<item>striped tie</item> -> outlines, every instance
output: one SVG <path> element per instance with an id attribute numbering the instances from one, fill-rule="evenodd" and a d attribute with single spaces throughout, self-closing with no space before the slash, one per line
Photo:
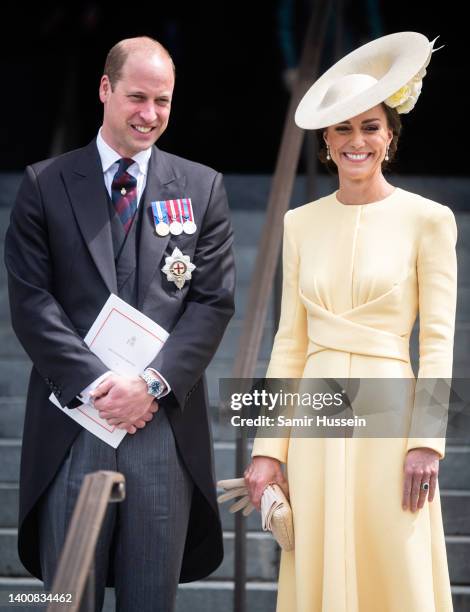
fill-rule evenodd
<path id="1" fill-rule="evenodd" d="M 126 234 L 130 229 L 135 212 L 137 208 L 137 180 L 126 171 L 134 161 L 132 158 L 120 158 L 118 169 L 113 179 L 111 189 L 113 203 L 125 230 Z"/>

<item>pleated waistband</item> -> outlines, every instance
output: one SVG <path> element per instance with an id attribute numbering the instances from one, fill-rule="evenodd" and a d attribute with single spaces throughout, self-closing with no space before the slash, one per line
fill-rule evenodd
<path id="1" fill-rule="evenodd" d="M 337 315 L 321 307 L 301 294 L 301 298 L 307 310 L 308 318 L 308 328 L 309 344 L 308 351 L 310 355 L 326 349 L 366 355 L 370 356 L 396 359 L 409 362 L 409 339 L 392 332 L 372 327 L 350 319 L 343 315 Z M 354 316 L 354 310 L 347 312 L 349 318 Z"/>

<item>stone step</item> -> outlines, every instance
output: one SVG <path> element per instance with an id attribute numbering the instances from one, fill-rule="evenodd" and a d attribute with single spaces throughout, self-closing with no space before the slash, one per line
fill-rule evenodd
<path id="1" fill-rule="evenodd" d="M 11 397 L 16 397 L 26 395 L 31 367 L 31 363 L 27 358 L 1 357 L 0 360 L 0 398 Z"/>
<path id="2" fill-rule="evenodd" d="M 6 275 L 5 278 L 1 279 L 0 290 L 0 322 L 8 322 L 10 319 L 10 310 L 8 298 L 8 293 L 6 281 Z"/>
<path id="3" fill-rule="evenodd" d="M 470 490 L 470 446 L 448 446 L 446 456 L 440 467 L 439 481 L 441 489 Z M 21 445 L 20 440 L 2 439 L 0 443 L 0 450 L 1 482 L 8 483 L 18 482 Z M 235 477 L 235 444 L 231 442 L 214 442 L 216 475 L 217 480 L 226 479 Z M 247 455 L 247 463 L 250 456 Z"/>
<path id="4" fill-rule="evenodd" d="M 439 476 L 440 488 L 445 489 L 470 490 L 470 446 L 447 446 L 446 457 L 441 463 Z M 218 480 L 231 478 L 235 477 L 235 444 L 231 442 L 221 442 L 215 444 L 216 454 L 216 475 Z"/>
<path id="5" fill-rule="evenodd" d="M 224 178 L 235 229 L 244 228 L 243 221 L 249 213 L 251 218 L 257 215 L 264 217 L 266 207 L 272 183 L 272 174 L 230 174 L 226 173 Z M 455 213 L 458 221 L 468 215 L 468 197 L 469 181 L 466 177 L 417 175 L 393 175 L 392 180 L 394 185 L 406 190 L 417 193 L 439 202 L 448 203 Z M 23 175 L 22 171 L 0 173 L 0 210 L 4 228 L 7 224 L 11 208 L 13 204 Z M 337 189 L 337 178 L 329 175 L 319 174 L 316 179 L 316 191 L 315 198 L 321 197 L 330 193 Z M 294 182 L 292 201 L 292 206 L 297 206 L 307 202 L 305 194 L 305 176 L 298 174 Z M 237 224 L 237 217 L 241 218 L 242 224 Z"/>
<path id="6" fill-rule="evenodd" d="M 230 365 L 229 360 L 223 357 L 219 357 L 213 363 L 209 372 L 210 377 L 208 383 L 210 387 L 210 395 L 212 403 L 210 410 L 214 440 L 219 441 L 234 441 L 238 432 L 230 423 L 230 418 L 227 413 L 221 407 L 219 403 L 219 380 L 212 377 L 212 373 L 217 371 L 218 367 L 223 368 L 226 373 L 229 371 Z M 20 396 L 16 397 L 0 397 L 0 439 L 5 438 L 21 438 L 22 434 L 25 409 L 25 397 Z M 453 425 L 451 430 L 448 431 L 448 435 L 452 435 L 452 439 L 448 439 L 447 443 L 449 446 L 460 445 L 468 445 L 469 440 L 465 438 L 458 439 L 453 437 L 463 431 Z M 267 361 L 263 360 L 262 363 L 264 368 Z"/>
<path id="7" fill-rule="evenodd" d="M 470 491 L 461 491 L 441 489 L 440 492 L 442 512 L 445 535 L 465 535 L 470 536 Z M 235 515 L 229 512 L 230 502 L 226 502 L 220 505 L 220 510 L 223 527 L 225 531 L 233 531 L 235 528 Z M 248 530 L 253 531 L 257 531 L 261 530 L 261 520 L 259 512 L 253 511 L 246 519 L 246 525 Z"/>
<path id="8" fill-rule="evenodd" d="M 0 439 L 0 473 L 1 482 L 6 483 L 17 483 L 19 479 L 19 474 L 21 450 L 21 440 L 17 439 Z"/>
<path id="9" fill-rule="evenodd" d="M 454 362 L 468 357 L 468 343 L 470 339 L 470 287 L 459 289 L 454 356 Z M 10 319 L 6 298 L 0 290 L 0 357 L 26 357 L 25 353 L 11 328 Z M 230 334 L 231 327 L 237 330 L 241 330 L 242 323 L 246 310 L 249 289 L 247 285 L 237 287 L 235 298 L 235 314 L 229 325 L 226 334 Z M 270 297 L 266 321 L 265 326 L 274 333 L 274 306 L 273 297 Z M 417 354 L 417 329 L 411 343 L 411 349 L 412 355 Z M 267 345 L 268 356 L 272 347 L 272 336 Z M 235 352 L 230 353 L 233 360 Z M 234 347 L 239 345 L 235 342 Z"/>
<path id="10" fill-rule="evenodd" d="M 237 288 L 240 287 L 249 285 L 253 274 L 253 270 L 258 250 L 258 237 L 252 245 L 244 244 L 240 244 L 236 239 L 234 243 L 235 262 L 237 274 L 236 275 Z M 245 220 L 246 225 L 251 224 L 251 217 L 249 217 L 248 224 Z"/>
<path id="11" fill-rule="evenodd" d="M 222 611 L 232 612 L 233 608 L 233 581 L 220 581 L 206 580 L 179 585 L 177 596 L 176 612 L 185 612 L 189 610 L 193 612 Z M 252 612 L 267 612 L 275 609 L 277 587 L 276 583 L 248 582 L 246 590 L 247 594 L 247 611 Z M 43 592 L 43 586 L 40 581 L 30 578 L 0 578 L 0 592 L 6 593 L 31 592 Z M 115 612 L 115 597 L 113 589 L 106 589 L 105 603 L 101 612 Z M 18 609 L 39 612 L 45 612 L 44 607 L 37 606 L 33 607 L 0 605 L 0 612 L 18 612 Z M 7 597 L 4 593 L 1 601 L 7 601 Z"/>
<path id="12" fill-rule="evenodd" d="M 21 438 L 25 411 L 25 397 L 8 397 L 6 398 L 0 398 L 0 438 Z"/>
<path id="13" fill-rule="evenodd" d="M 441 489 L 441 502 L 444 526 L 444 530 L 447 535 L 470 535 L 470 491 L 462 491 Z M 17 526 L 18 504 L 18 483 L 0 483 L 0 528 L 13 528 Z M 220 509 L 223 528 L 227 532 L 235 530 L 235 515 L 229 512 L 230 502 L 220 504 Z M 246 519 L 247 529 L 251 531 L 261 531 L 260 514 L 254 510 Z"/>
<path id="14" fill-rule="evenodd" d="M 216 612 L 233 612 L 233 593 L 234 585 L 232 581 L 219 581 L 205 580 L 181 585 L 178 590 L 176 612 L 205 612 L 209 611 Z M 252 612 L 265 612 L 274 611 L 276 603 L 277 584 L 273 582 L 251 582 L 247 582 L 247 611 Z M 7 592 L 43 592 L 42 583 L 37 580 L 29 578 L 0 578 L 0 591 Z M 452 586 L 452 592 L 454 612 L 470 612 L 470 587 Z M 102 612 L 115 612 L 115 598 L 113 589 L 107 589 L 104 606 Z M 15 606 L 0 606 L 1 612 L 17 612 L 19 608 Z M 22 607 L 21 610 L 29 610 L 39 612 L 43 612 L 43 607 Z M 3 594 L 3 600 L 7 597 Z"/>
<path id="15" fill-rule="evenodd" d="M 19 488 L 17 483 L 0 483 L 0 528 L 13 528 L 17 527 L 18 521 Z"/>
<path id="16" fill-rule="evenodd" d="M 205 612 L 209 610 L 217 611 L 222 610 L 229 612 L 233 609 L 233 583 L 229 581 L 220 582 L 210 581 L 203 581 L 180 585 L 178 591 L 176 612 L 185 612 L 190 609 L 194 612 Z M 252 612 L 267 612 L 275 609 L 276 593 L 277 587 L 276 583 L 264 583 L 248 582 L 247 587 L 247 611 Z M 33 592 L 42 592 L 41 582 L 30 579 L 22 579 L 14 580 L 6 579 L 4 584 L 0 583 L 0 590 L 16 592 L 26 590 Z M 466 587 L 452 587 L 452 591 L 454 607 L 454 612 L 470 612 L 470 589 Z M 103 612 L 115 612 L 115 598 L 113 589 L 107 589 Z M 16 612 L 19 607 L 6 607 L 1 606 L 0 611 L 5 612 Z M 34 610 L 41 612 L 42 608 L 21 607 L 22 610 Z"/>
<path id="17" fill-rule="evenodd" d="M 210 405 L 218 407 L 220 403 L 220 398 L 219 389 L 220 379 L 232 377 L 233 363 L 233 358 L 228 359 L 218 358 L 211 362 L 206 372 L 207 374 L 208 392 Z M 264 377 L 268 364 L 267 360 L 259 359 L 255 371 L 254 377 L 259 378 Z"/>
<path id="18" fill-rule="evenodd" d="M 279 559 L 279 547 L 269 534 L 262 532 L 249 532 L 247 539 L 247 574 L 251 579 L 264 580 L 273 580 L 277 574 L 277 570 Z M 29 576 L 27 570 L 22 566 L 17 553 L 17 528 L 0 528 L 0 576 Z M 225 555 L 222 564 L 211 577 L 218 579 L 230 578 L 233 574 L 234 550 L 234 532 L 224 532 L 224 545 Z"/>
<path id="19" fill-rule="evenodd" d="M 0 528 L 0 576 L 29 576 L 29 572 L 24 568 L 19 559 L 17 551 L 17 528 Z"/>
<path id="20" fill-rule="evenodd" d="M 280 554 L 280 548 L 269 533 L 261 532 L 248 532 L 247 537 L 247 576 L 252 580 L 268 581 L 277 579 Z M 450 578 L 453 584 L 470 586 L 470 536 L 446 536 L 446 545 Z M 17 539 L 17 530 L 12 528 L 0 528 L 0 576 L 29 576 L 18 558 L 16 545 Z M 233 532 L 224 532 L 224 559 L 220 567 L 210 577 L 223 580 L 233 578 L 234 558 L 234 544 L 235 540 Z"/>
<path id="21" fill-rule="evenodd" d="M 0 395 L 11 395 L 11 384 L 10 379 L 12 375 L 16 378 L 19 374 L 22 384 L 29 373 L 30 361 L 11 328 L 8 317 L 7 321 L 0 322 L 0 392 L 3 388 L 5 392 Z M 214 357 L 214 362 L 220 358 L 229 360 L 232 365 L 238 348 L 243 322 L 243 318 L 246 308 L 247 288 L 240 288 L 236 298 L 236 314 L 229 324 L 221 343 Z M 468 367 L 470 339 L 470 318 L 468 323 L 467 321 L 457 322 L 454 351 L 454 363 L 453 374 L 455 378 L 465 378 L 468 373 Z M 270 356 L 276 329 L 274 325 L 274 306 L 271 299 L 260 348 L 259 359 L 268 361 Z M 412 363 L 416 364 L 418 360 L 418 329 L 416 329 L 412 336 L 410 344 L 410 352 Z M 470 296 L 469 299 L 469 308 L 461 311 L 470 314 Z"/>
<path id="22" fill-rule="evenodd" d="M 444 526 L 445 535 L 470 535 L 470 491 L 463 491 L 444 489 L 440 489 L 441 504 Z"/>
<path id="23" fill-rule="evenodd" d="M 240 338 L 242 331 L 243 321 L 235 317 L 229 324 L 221 343 L 215 355 L 214 360 L 223 359 L 232 360 L 232 365 L 239 346 Z M 266 323 L 260 347 L 259 355 L 259 359 L 267 361 L 270 356 L 272 348 L 274 335 L 274 328 L 272 320 Z"/>
<path id="24" fill-rule="evenodd" d="M 10 320 L 9 316 L 7 320 L 0 322 L 0 359 L 5 357 L 10 358 L 27 359 L 26 354 L 15 335 L 11 326 Z M 1 372 L 0 376 L 4 374 Z"/>
<path id="25" fill-rule="evenodd" d="M 463 445 L 461 446 L 448 446 L 446 452 L 446 457 L 441 463 L 440 467 L 439 480 L 440 488 L 445 489 L 470 490 L 470 446 Z"/>
<path id="26" fill-rule="evenodd" d="M 17 343 L 17 347 L 10 355 L 0 352 L 0 401 L 4 407 L 11 399 L 25 396 L 28 385 L 31 363 Z M 219 405 L 219 379 L 231 377 L 235 355 L 241 331 L 241 320 L 234 320 L 229 329 L 207 371 L 209 390 L 209 398 L 212 405 Z M 465 378 L 468 374 L 468 356 L 463 343 L 467 343 L 470 347 L 470 329 L 458 332 L 459 342 L 455 345 L 454 378 Z M 265 375 L 269 359 L 273 336 L 272 323 L 268 322 L 262 340 L 260 354 L 255 376 L 260 377 Z M 412 363 L 416 361 L 415 355 L 417 350 L 413 342 L 411 346 Z M 0 423 L 3 418 L 0 412 Z"/>
<path id="27" fill-rule="evenodd" d="M 470 536 L 465 536 L 446 536 L 446 547 L 448 559 L 449 573 L 452 584 L 470 586 Z"/>

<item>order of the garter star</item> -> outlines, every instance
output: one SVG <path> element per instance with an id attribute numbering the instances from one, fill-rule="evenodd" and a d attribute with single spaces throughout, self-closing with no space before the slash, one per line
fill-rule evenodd
<path id="1" fill-rule="evenodd" d="M 172 251 L 172 255 L 165 258 L 165 264 L 161 270 L 165 273 L 168 281 L 174 282 L 178 289 L 182 289 L 186 280 L 191 280 L 192 272 L 196 267 L 190 260 L 189 256 L 183 254 L 177 247 Z"/>

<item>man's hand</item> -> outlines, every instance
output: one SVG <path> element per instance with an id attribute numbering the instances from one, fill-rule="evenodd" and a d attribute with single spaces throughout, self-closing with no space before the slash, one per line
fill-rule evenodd
<path id="1" fill-rule="evenodd" d="M 429 503 L 433 501 L 437 483 L 439 468 L 439 454 L 432 449 L 424 447 L 410 450 L 407 454 L 404 466 L 404 479 L 402 505 L 403 510 L 409 509 L 413 512 L 423 508 L 427 495 Z M 428 491 L 422 489 L 422 484 L 426 482 L 429 486 Z"/>
<path id="2" fill-rule="evenodd" d="M 94 406 L 99 412 L 99 416 L 107 421 L 109 425 L 124 429 L 129 433 L 134 434 L 139 429 L 143 428 L 152 418 L 159 408 L 158 404 L 147 392 L 147 385 L 140 377 L 128 378 L 114 374 L 110 374 L 89 396 L 94 402 Z"/>

